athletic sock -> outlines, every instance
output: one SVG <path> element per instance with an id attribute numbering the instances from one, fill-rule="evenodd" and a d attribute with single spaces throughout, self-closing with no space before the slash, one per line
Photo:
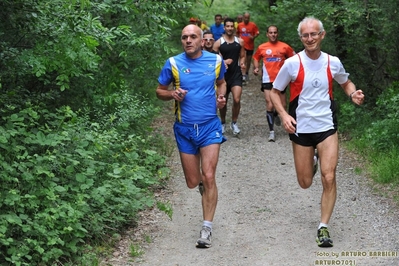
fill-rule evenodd
<path id="1" fill-rule="evenodd" d="M 205 226 L 211 229 L 212 231 L 212 226 L 213 222 L 204 220 L 203 222 L 203 226 Z"/>
<path id="2" fill-rule="evenodd" d="M 274 112 L 272 111 L 267 111 L 266 114 L 266 116 L 269 128 L 270 131 L 274 131 Z"/>
<path id="3" fill-rule="evenodd" d="M 323 223 L 320 223 L 318 229 L 320 229 L 322 227 L 328 228 L 328 225 Z"/>

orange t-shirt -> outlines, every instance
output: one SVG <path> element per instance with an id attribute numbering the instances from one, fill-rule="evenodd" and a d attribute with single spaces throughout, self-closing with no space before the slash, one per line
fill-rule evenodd
<path id="1" fill-rule="evenodd" d="M 247 50 L 254 50 L 254 39 L 249 37 L 250 36 L 259 35 L 259 30 L 256 24 L 252 22 L 248 22 L 248 24 L 246 24 L 243 22 L 242 22 L 238 24 L 237 29 L 237 35 L 244 40 L 244 48 Z"/>
<path id="2" fill-rule="evenodd" d="M 269 83 L 274 81 L 277 75 L 285 60 L 286 59 L 294 55 L 295 55 L 295 51 L 287 44 L 278 40 L 276 43 L 267 42 L 262 44 L 258 46 L 258 48 L 254 54 L 252 58 L 259 62 L 263 57 L 263 65 L 262 69 L 263 73 L 262 78 L 262 83 Z"/>

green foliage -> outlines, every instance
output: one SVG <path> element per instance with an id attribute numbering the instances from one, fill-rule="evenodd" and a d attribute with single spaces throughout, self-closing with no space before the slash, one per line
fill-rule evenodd
<path id="1" fill-rule="evenodd" d="M 206 21 L 209 27 L 214 23 L 214 16 L 217 14 L 221 14 L 222 16 L 227 15 L 230 17 L 235 19 L 238 14 L 242 14 L 246 10 L 246 6 L 249 1 L 243 0 L 223 0 L 225 1 L 217 0 L 212 1 L 206 0 L 198 1 L 194 7 L 193 16 L 198 17 Z"/>
<path id="2" fill-rule="evenodd" d="M 143 254 L 145 252 L 143 251 L 142 251 L 139 245 L 135 244 L 131 244 L 130 247 L 130 253 L 131 257 L 137 257 Z"/>
<path id="3" fill-rule="evenodd" d="M 157 204 L 158 209 L 160 209 L 160 210 L 165 212 L 168 216 L 171 220 L 173 215 L 173 210 L 171 205 L 170 202 L 165 203 L 158 201 Z"/>
<path id="4" fill-rule="evenodd" d="M 0 261 L 2 265 L 6 263 L 19 265 L 50 264 L 55 261 L 65 262 L 85 251 L 89 243 L 106 238 L 108 232 L 118 230 L 133 219 L 138 211 L 154 204 L 150 187 L 160 182 L 168 172 L 163 167 L 166 159 L 151 148 L 152 135 L 142 136 L 131 133 L 132 127 L 139 132 L 138 125 L 128 126 L 129 122 L 135 120 L 139 124 L 146 117 L 154 117 L 148 110 L 138 108 L 142 102 L 122 94 L 117 103 L 130 102 L 130 108 L 124 104 L 122 109 L 116 110 L 112 116 L 105 116 L 94 123 L 89 121 L 84 113 L 77 113 L 66 107 L 57 110 L 55 114 L 45 109 L 32 106 L 6 117 L 0 128 L 0 172 L 2 183 L 0 191 L 1 196 L 0 229 L 1 256 Z"/>
<path id="5" fill-rule="evenodd" d="M 370 169 L 371 175 L 373 179 L 380 183 L 392 183 L 398 186 L 399 182 L 399 163 L 398 165 L 399 157 L 399 152 L 397 148 L 393 148 L 395 149 L 391 149 L 385 153 L 375 153 L 374 156 L 371 156 L 371 161 L 372 163 Z"/>
<path id="6" fill-rule="evenodd" d="M 399 101 L 399 83 L 395 82 L 392 86 L 386 89 L 377 100 L 377 104 L 374 110 L 373 120 L 368 120 L 373 122 L 366 129 L 362 139 L 378 151 L 383 153 L 392 150 L 397 150 L 399 147 L 399 112 L 397 108 Z"/>
<path id="7" fill-rule="evenodd" d="M 362 109 L 344 104 L 346 112 L 341 111 L 341 115 L 347 126 L 346 130 L 350 130 L 350 134 L 352 137 L 352 149 L 356 148 L 359 152 L 369 163 L 367 168 L 371 175 L 377 182 L 399 184 L 398 168 L 399 154 L 399 113 L 397 109 L 399 102 L 399 83 L 395 82 L 381 94 L 377 101 L 376 107 L 369 112 L 358 112 Z M 343 113 L 349 113 L 348 110 L 352 110 L 354 114 L 349 114 L 347 118 Z"/>
<path id="8" fill-rule="evenodd" d="M 76 0 L 66 1 L 28 1 L 0 1 L 0 90 L 0 151 L 0 175 L 2 180 L 0 210 L 0 265 L 94 265 L 98 262 L 94 253 L 101 249 L 92 247 L 98 243 L 105 241 L 135 219 L 137 212 L 154 204 L 152 189 L 168 176 L 169 170 L 165 165 L 165 157 L 170 151 L 169 145 L 151 129 L 151 122 L 159 110 L 154 91 L 159 70 L 167 57 L 178 50 L 169 44 L 176 41 L 169 39 L 179 26 L 177 21 L 183 21 L 184 11 L 191 7 L 191 1 L 143 1 L 139 0 L 127 1 Z"/>

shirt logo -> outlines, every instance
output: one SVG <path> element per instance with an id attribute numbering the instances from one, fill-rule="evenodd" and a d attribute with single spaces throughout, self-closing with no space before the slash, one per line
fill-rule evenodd
<path id="1" fill-rule="evenodd" d="M 271 49 L 267 49 L 266 52 L 267 55 L 271 55 L 272 54 L 272 50 Z"/>
<path id="2" fill-rule="evenodd" d="M 189 68 L 183 67 L 181 68 L 181 72 L 183 72 L 185 74 L 189 74 L 191 71 Z"/>
<path id="3" fill-rule="evenodd" d="M 279 62 L 282 60 L 280 58 L 276 57 L 272 57 L 270 58 L 266 58 L 266 62 Z"/>
<path id="4" fill-rule="evenodd" d="M 316 78 L 312 81 L 312 86 L 315 88 L 319 88 L 320 87 L 322 83 L 320 79 Z"/>

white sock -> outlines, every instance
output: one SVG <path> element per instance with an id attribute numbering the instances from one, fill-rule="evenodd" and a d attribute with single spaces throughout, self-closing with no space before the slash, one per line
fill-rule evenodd
<path id="1" fill-rule="evenodd" d="M 314 165 L 318 164 L 317 163 L 317 158 L 318 157 L 314 156 Z"/>
<path id="2" fill-rule="evenodd" d="M 328 224 L 320 223 L 318 229 L 322 228 L 320 227 L 324 227 L 328 228 Z"/>
<path id="3" fill-rule="evenodd" d="M 203 226 L 209 227 L 212 231 L 212 226 L 213 222 L 204 220 L 203 222 Z"/>

